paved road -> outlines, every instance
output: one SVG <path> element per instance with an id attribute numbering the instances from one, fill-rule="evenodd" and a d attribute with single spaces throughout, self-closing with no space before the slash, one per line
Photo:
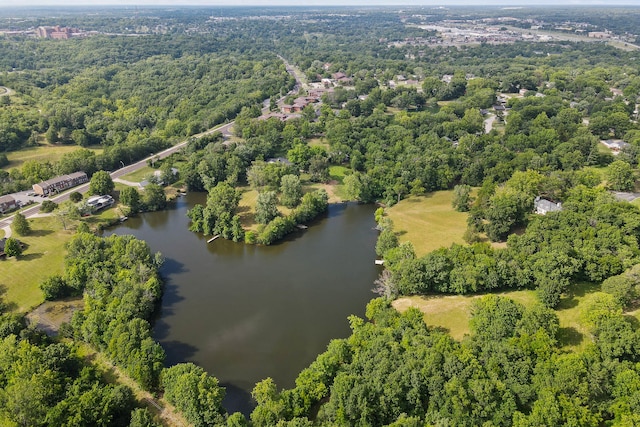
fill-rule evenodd
<path id="1" fill-rule="evenodd" d="M 226 138 L 232 136 L 232 132 L 234 121 L 215 127 L 199 134 L 194 135 L 183 141 L 169 148 L 130 165 L 125 166 L 110 173 L 113 180 L 136 171 L 146 166 L 148 161 L 152 159 L 163 159 L 178 151 L 185 146 L 186 146 L 191 138 L 199 138 L 215 132 L 219 132 Z M 74 191 L 84 193 L 88 191 L 89 183 L 87 183 L 69 190 L 62 194 L 48 198 L 57 203 L 63 202 L 69 199 L 69 194 Z M 295 88 L 288 95 L 296 93 L 303 84 L 297 72 L 284 58 L 279 57 L 285 64 L 286 70 L 295 78 L 297 83 Z M 23 215 L 28 218 L 37 214 L 41 208 L 39 203 L 22 211 Z M 0 229 L 9 227 L 13 220 L 13 216 L 0 220 Z M 261 112 L 266 113 L 270 110 L 268 104 L 265 104 Z M 282 96 L 278 101 L 280 103 L 286 97 Z"/>
<path id="2" fill-rule="evenodd" d="M 146 166 L 148 161 L 152 159 L 163 159 L 178 151 L 188 144 L 190 138 L 175 145 L 169 148 L 130 165 L 125 166 L 110 173 L 112 179 L 118 178 L 136 171 Z M 85 183 L 56 196 L 47 198 L 57 203 L 61 203 L 69 199 L 69 193 L 76 191 L 85 194 L 89 188 L 89 183 Z M 197 138 L 216 132 L 220 132 L 226 137 L 231 136 L 231 132 L 234 122 L 230 122 L 221 126 L 218 126 L 199 134 L 191 136 Z M 21 212 L 27 218 L 34 216 L 40 211 L 40 203 L 26 209 Z M 0 229 L 8 227 L 13 220 L 13 215 L 0 221 Z M 33 200 L 38 200 L 38 198 L 30 198 Z"/>

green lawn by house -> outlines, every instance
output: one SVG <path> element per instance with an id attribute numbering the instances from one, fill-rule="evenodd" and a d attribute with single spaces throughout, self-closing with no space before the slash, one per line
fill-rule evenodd
<path id="1" fill-rule="evenodd" d="M 40 162 L 55 162 L 61 159 L 66 154 L 82 148 L 76 145 L 58 145 L 42 144 L 35 147 L 30 147 L 19 150 L 6 153 L 9 162 L 8 166 L 1 168 L 7 170 L 21 167 L 23 163 L 30 160 Z M 97 154 L 102 153 L 103 149 L 101 148 L 88 147 Z"/>
<path id="2" fill-rule="evenodd" d="M 395 231 L 399 233 L 400 242 L 410 241 L 413 245 L 418 256 L 422 256 L 431 251 L 443 247 L 448 247 L 454 243 L 464 244 L 463 235 L 467 226 L 467 214 L 455 211 L 452 206 L 453 191 L 439 191 L 423 196 L 413 196 L 406 199 L 386 210 L 386 214 L 393 221 Z"/>

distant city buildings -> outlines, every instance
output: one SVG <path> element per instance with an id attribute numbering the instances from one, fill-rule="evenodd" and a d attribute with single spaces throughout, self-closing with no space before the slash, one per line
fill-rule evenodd
<path id="1" fill-rule="evenodd" d="M 85 34 L 78 29 L 74 28 L 55 26 L 52 27 L 48 26 L 40 26 L 35 30 L 36 34 L 39 38 L 62 39 L 67 39 Z"/>

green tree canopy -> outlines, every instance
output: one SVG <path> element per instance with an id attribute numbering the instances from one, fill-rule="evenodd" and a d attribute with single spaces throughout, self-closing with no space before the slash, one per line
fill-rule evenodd
<path id="1" fill-rule="evenodd" d="M 108 194 L 112 192 L 115 186 L 109 172 L 105 171 L 99 171 L 94 173 L 90 180 L 89 191 L 90 194 L 99 195 L 104 195 Z"/>
<path id="2" fill-rule="evenodd" d="M 21 236 L 25 236 L 29 234 L 31 230 L 30 224 L 29 223 L 23 214 L 18 212 L 14 216 L 12 224 L 12 229 L 17 235 Z"/>

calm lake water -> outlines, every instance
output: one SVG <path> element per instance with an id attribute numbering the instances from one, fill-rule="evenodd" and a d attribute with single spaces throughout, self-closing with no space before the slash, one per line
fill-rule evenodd
<path id="1" fill-rule="evenodd" d="M 251 410 L 250 392 L 255 383 L 267 377 L 272 377 L 280 388 L 292 387 L 297 374 L 323 352 L 331 339 L 349 336 L 347 316 L 353 313 L 363 317 L 366 303 L 375 296 L 370 290 L 380 270 L 374 265 L 376 236 L 373 206 L 350 204 L 332 205 L 327 215 L 281 244 L 265 247 L 240 244 L 220 239 L 208 244 L 203 236 L 189 231 L 186 212 L 193 204 L 205 202 L 205 195 L 195 193 L 179 199 L 171 210 L 146 214 L 130 219 L 109 233 L 131 234 L 148 242 L 153 251 L 161 251 L 167 260 L 161 270 L 165 283 L 165 291 L 153 334 L 166 350 L 168 366 L 180 362 L 193 362 L 203 367 L 227 388 L 225 406 L 230 413 L 240 411 L 246 414 Z"/>

